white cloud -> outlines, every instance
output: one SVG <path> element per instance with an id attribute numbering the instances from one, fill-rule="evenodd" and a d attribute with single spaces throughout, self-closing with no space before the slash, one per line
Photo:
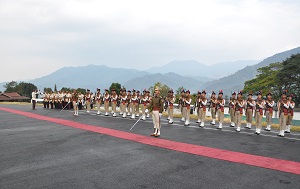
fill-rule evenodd
<path id="1" fill-rule="evenodd" d="M 121 0 L 102 1 L 96 0 L 71 0 L 67 1 L 49 0 L 1 0 L 0 5 L 0 50 L 1 64 L 9 62 L 10 65 L 28 64 L 33 65 L 41 60 L 55 68 L 66 65 L 81 65 L 93 63 L 104 63 L 115 67 L 122 66 L 142 69 L 160 64 L 164 64 L 176 59 L 193 59 L 208 64 L 227 61 L 234 61 L 240 59 L 261 59 L 279 52 L 300 46 L 300 3 L 296 1 L 245 0 L 241 1 L 234 0 L 224 1 L 219 0 L 209 1 L 189 0 L 185 1 L 173 0 L 158 1 L 134 0 L 125 1 Z M 30 70 L 17 74 L 21 78 L 31 78 Z M 39 76 L 47 74 L 50 70 L 38 70 Z M 6 80 L 9 75 L 1 74 L 0 81 Z"/>

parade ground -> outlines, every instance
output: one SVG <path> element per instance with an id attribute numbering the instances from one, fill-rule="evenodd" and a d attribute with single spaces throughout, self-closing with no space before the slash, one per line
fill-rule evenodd
<path id="1" fill-rule="evenodd" d="M 175 119 L 173 124 L 167 124 L 166 116 L 161 118 L 161 136 L 156 138 L 149 135 L 153 132 L 152 118 L 145 121 L 139 121 L 131 131 L 130 129 L 137 120 L 125 118 L 100 115 L 96 115 L 96 110 L 88 113 L 84 110 L 79 111 L 79 117 L 74 117 L 72 111 L 49 110 L 38 106 L 36 110 L 32 110 L 30 104 L 22 105 L 0 104 L 0 188 L 6 189 L 47 188 L 79 188 L 165 188 L 169 189 L 180 188 L 229 188 L 266 188 L 271 189 L 300 188 L 300 132 L 293 132 L 282 138 L 277 136 L 279 130 L 264 131 L 259 135 L 254 134 L 255 130 L 254 125 L 250 130 L 243 127 L 240 133 L 226 123 L 221 131 L 207 122 L 203 128 L 193 121 L 190 126 L 183 126 L 179 119 Z"/>

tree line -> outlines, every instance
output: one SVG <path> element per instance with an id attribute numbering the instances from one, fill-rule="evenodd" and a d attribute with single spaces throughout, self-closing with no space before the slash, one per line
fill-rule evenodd
<path id="1" fill-rule="evenodd" d="M 273 92 L 273 97 L 275 100 L 279 100 L 281 96 L 282 92 L 286 90 L 288 94 L 294 94 L 293 100 L 295 101 L 296 105 L 300 105 L 300 98 L 298 94 L 300 94 L 300 54 L 295 54 L 288 58 L 282 62 L 271 63 L 270 65 L 263 67 L 257 69 L 258 75 L 253 79 L 249 80 L 244 83 L 244 87 L 243 92 L 246 93 L 253 92 L 254 95 L 257 91 L 261 90 L 265 96 L 269 92 Z"/>

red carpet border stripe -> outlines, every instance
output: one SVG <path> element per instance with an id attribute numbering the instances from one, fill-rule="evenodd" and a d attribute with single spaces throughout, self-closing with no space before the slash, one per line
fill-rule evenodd
<path id="1" fill-rule="evenodd" d="M 67 120 L 49 117 L 27 112 L 6 108 L 0 107 L 0 110 L 20 115 L 39 120 L 42 120 L 63 125 L 75 128 L 94 132 L 118 138 L 132 141 L 153 146 L 186 153 L 207 157 L 237 163 L 259 167 L 269 169 L 285 172 L 296 174 L 300 175 L 300 163 L 291 161 L 273 158 L 266 157 L 231 151 L 190 144 L 157 138 L 150 137 L 112 129 L 96 126 L 89 125 Z"/>

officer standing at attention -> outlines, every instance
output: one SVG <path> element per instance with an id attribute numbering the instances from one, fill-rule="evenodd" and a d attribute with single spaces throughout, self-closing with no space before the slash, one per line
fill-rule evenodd
<path id="1" fill-rule="evenodd" d="M 38 93 L 37 94 L 37 90 L 34 90 L 32 93 L 32 109 L 35 110 L 36 110 L 36 101 L 37 97 L 36 97 Z"/>
<path id="2" fill-rule="evenodd" d="M 290 133 L 290 130 L 291 126 L 294 113 L 295 102 L 292 100 L 293 96 L 293 94 L 290 94 L 288 97 L 289 104 L 288 113 L 286 126 L 285 133 Z"/>
<path id="3" fill-rule="evenodd" d="M 217 129 L 222 129 L 222 125 L 224 120 L 224 113 L 225 99 L 223 98 L 223 94 L 222 90 L 220 90 L 218 96 L 216 105 L 217 113 L 218 117 L 219 125 Z"/>
<path id="4" fill-rule="evenodd" d="M 252 93 L 251 91 L 248 95 L 248 97 L 245 107 L 246 105 L 246 119 L 247 123 L 246 128 L 251 129 L 252 123 L 253 111 L 255 106 L 255 102 L 252 98 Z"/>
<path id="5" fill-rule="evenodd" d="M 234 107 L 236 99 L 236 92 L 233 92 L 231 98 L 230 97 L 229 107 L 229 111 L 231 122 L 230 127 L 235 127 L 235 111 Z"/>
<path id="6" fill-rule="evenodd" d="M 148 113 L 149 110 L 152 111 L 152 115 L 154 128 L 154 133 L 151 134 L 151 136 L 159 137 L 160 135 L 161 127 L 160 120 L 163 110 L 164 103 L 163 99 L 160 95 L 160 88 L 158 87 L 155 88 L 155 93 L 151 101 L 150 102 L 148 107 L 145 112 Z"/>

